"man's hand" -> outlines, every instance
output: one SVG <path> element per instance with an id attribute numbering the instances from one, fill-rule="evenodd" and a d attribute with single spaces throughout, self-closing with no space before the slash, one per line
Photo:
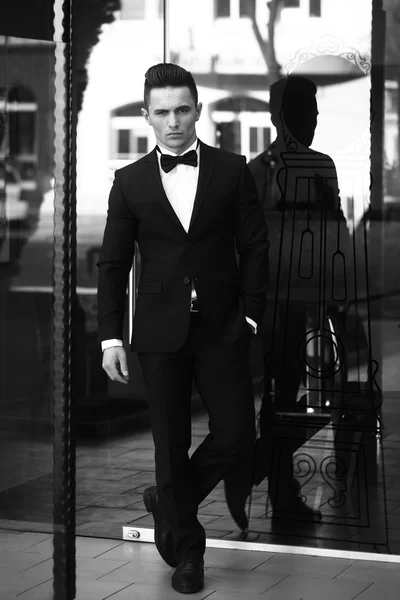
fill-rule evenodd
<path id="1" fill-rule="evenodd" d="M 127 356 L 124 348 L 119 346 L 107 348 L 103 351 L 103 358 L 102 367 L 112 381 L 117 381 L 124 384 L 127 384 L 129 380 L 129 376 L 127 364 Z"/>

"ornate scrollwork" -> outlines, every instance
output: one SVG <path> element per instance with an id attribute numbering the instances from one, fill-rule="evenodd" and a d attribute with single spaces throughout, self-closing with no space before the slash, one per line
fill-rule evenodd
<path id="1" fill-rule="evenodd" d="M 304 63 L 311 59 L 326 55 L 339 57 L 351 62 L 362 71 L 365 76 L 369 74 L 371 67 L 370 63 L 355 47 L 345 46 L 343 41 L 339 38 L 333 37 L 327 35 L 315 39 L 310 46 L 299 49 L 294 56 L 285 66 L 286 74 L 289 75 L 296 69 Z"/>
<path id="2" fill-rule="evenodd" d="M 334 455 L 331 455 L 326 457 L 321 461 L 320 472 L 324 480 L 334 492 L 334 495 L 328 500 L 328 504 L 333 508 L 340 508 L 345 505 L 347 498 L 347 478 L 348 470 L 344 460 L 339 457 Z"/>
<path id="3" fill-rule="evenodd" d="M 293 462 L 293 472 L 299 484 L 299 491 L 302 499 L 305 503 L 307 501 L 307 497 L 305 494 L 301 494 L 301 491 L 308 482 L 312 480 L 317 470 L 316 460 L 310 454 L 303 452 L 299 452 L 294 455 Z"/>

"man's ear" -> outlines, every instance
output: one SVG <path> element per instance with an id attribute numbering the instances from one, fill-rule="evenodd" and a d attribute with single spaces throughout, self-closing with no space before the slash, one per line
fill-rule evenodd
<path id="1" fill-rule="evenodd" d="M 147 124 L 151 126 L 152 125 L 151 122 L 148 112 L 145 108 L 141 108 L 141 113 L 145 120 L 146 120 Z"/>
<path id="2" fill-rule="evenodd" d="M 197 104 L 196 111 L 197 112 L 196 121 L 198 121 L 201 115 L 202 108 L 202 104 L 201 102 Z"/>

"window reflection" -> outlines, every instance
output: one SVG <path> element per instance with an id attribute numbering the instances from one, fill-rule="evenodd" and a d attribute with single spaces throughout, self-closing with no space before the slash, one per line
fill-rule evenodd
<path id="1" fill-rule="evenodd" d="M 52 505 L 52 313 L 52 229 L 53 209 L 52 198 L 46 206 L 46 196 L 51 190 L 54 162 L 53 78 L 54 56 L 54 44 L 33 39 L 0 36 L 0 326 L 0 410 L 2 449 L 0 468 L 0 504 L 3 522 L 9 522 L 10 526 L 20 528 L 29 523 L 31 528 L 45 531 L 53 522 Z"/>
<path id="2" fill-rule="evenodd" d="M 340 58 L 340 48 L 355 47 L 359 56 L 369 56 L 370 32 L 370 14 L 364 2 L 348 7 L 343 2 L 335 16 L 328 2 L 283 0 L 275 13 L 263 2 L 204 2 L 201 15 L 190 10 L 183 12 L 180 0 L 170 2 L 170 40 L 171 58 L 192 72 L 198 84 L 199 98 L 203 104 L 203 114 L 197 128 L 200 138 L 210 144 L 245 155 L 250 160 L 265 151 L 276 138 L 276 130 L 271 121 L 269 87 L 278 77 L 282 76 L 290 63 L 293 72 L 310 78 L 317 84 L 319 109 L 317 133 L 311 148 L 331 155 L 336 165 L 342 209 L 345 217 L 343 237 L 358 228 L 353 238 L 358 252 L 357 275 L 358 297 L 365 297 L 366 251 L 362 219 L 369 202 L 370 108 L 369 73 L 362 70 L 357 62 Z M 332 428 L 332 407 L 336 393 L 329 387 L 337 383 L 325 381 L 307 390 L 307 385 L 298 393 L 296 411 L 301 414 L 304 401 L 309 415 L 320 415 L 321 423 L 309 421 L 308 433 L 298 423 L 290 433 L 283 428 L 282 435 L 299 438 L 304 434 L 303 445 L 292 459 L 298 482 L 313 507 L 331 511 L 329 492 L 343 486 L 351 463 L 339 459 L 341 444 L 350 443 L 351 436 L 335 435 Z M 368 380 L 368 353 L 373 348 L 374 356 L 379 361 L 380 350 L 368 336 L 369 315 L 367 306 L 356 303 L 350 311 L 329 317 L 326 328 L 332 334 L 333 329 L 349 347 L 349 389 L 363 388 Z M 307 351 L 310 355 L 307 359 L 318 371 L 337 358 L 339 346 L 309 343 Z M 324 473 L 327 489 L 317 486 L 318 469 L 329 462 L 321 459 L 321 452 L 337 461 L 341 481 L 335 484 L 329 472 Z M 365 472 L 358 472 L 357 477 L 370 477 L 375 465 L 374 450 L 370 445 Z M 253 530 L 278 532 L 279 528 L 266 529 L 268 521 L 254 517 Z M 357 16 L 358 27 L 350 32 L 344 21 L 344 14 Z M 307 476 L 317 487 L 317 494 L 307 494 Z M 379 523 L 383 517 L 384 508 L 382 504 L 375 516 Z M 348 339 L 340 329 L 342 321 L 346 323 Z M 298 193 L 305 195 L 303 181 L 298 185 Z M 314 323 L 312 311 L 304 323 Z M 269 306 L 274 307 L 275 299 L 271 293 Z M 333 436 L 329 442 L 322 442 L 323 436 Z M 317 41 L 328 34 L 319 48 Z M 295 169 L 289 169 L 288 177 L 292 177 Z M 314 529 L 310 536 L 318 536 L 318 531 Z M 373 282 L 378 284 L 377 270 Z M 383 538 L 379 536 L 375 540 L 381 544 Z M 278 459 L 276 470 L 282 466 Z"/>

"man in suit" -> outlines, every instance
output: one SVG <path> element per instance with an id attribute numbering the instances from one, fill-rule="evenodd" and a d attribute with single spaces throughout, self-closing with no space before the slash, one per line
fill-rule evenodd
<path id="1" fill-rule="evenodd" d="M 99 335 L 103 349 L 103 367 L 112 380 L 126 383 L 128 378 L 126 355 L 121 342 L 127 283 L 137 241 L 141 256 L 141 275 L 130 349 L 137 352 L 146 384 L 155 450 L 156 486 L 144 491 L 144 502 L 155 521 L 155 542 L 163 560 L 176 568 L 171 581 L 173 589 L 183 593 L 194 593 L 202 589 L 204 580 L 205 532 L 197 517 L 198 506 L 220 481 L 236 470 L 251 474 L 255 432 L 255 417 L 252 384 L 248 361 L 249 342 L 265 311 L 268 274 L 268 235 L 256 190 L 244 157 L 213 148 L 198 140 L 195 128 L 202 109 L 192 75 L 177 65 L 167 63 L 153 66 L 146 72 L 142 115 L 155 132 L 157 147 L 137 162 L 116 171 L 110 196 L 107 220 L 99 261 L 98 302 Z M 191 444 L 191 394 L 193 378 L 209 415 L 209 433 L 190 458 L 188 454 Z"/>

